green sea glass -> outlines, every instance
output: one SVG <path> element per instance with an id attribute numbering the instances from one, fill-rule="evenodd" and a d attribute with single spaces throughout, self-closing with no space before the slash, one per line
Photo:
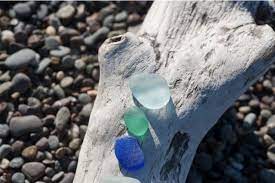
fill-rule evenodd
<path id="1" fill-rule="evenodd" d="M 156 74 L 152 74 L 145 73 L 141 74 L 138 74 L 131 77 L 129 82 L 129 86 L 135 99 L 143 106 L 148 109 L 159 109 L 165 106 L 169 101 L 171 96 L 170 93 L 168 85 L 165 79 L 160 76 Z"/>
<path id="2" fill-rule="evenodd" d="M 111 176 L 106 176 L 108 177 L 104 177 L 101 182 L 102 183 L 142 183 L 138 180 L 133 178 L 127 177 Z"/>
<path id="3" fill-rule="evenodd" d="M 137 107 L 133 106 L 135 107 L 131 107 L 124 115 L 124 120 L 129 132 L 133 135 L 138 137 L 142 136 L 147 132 L 148 128 L 148 121 L 146 117 L 146 116 L 142 110 Z"/>

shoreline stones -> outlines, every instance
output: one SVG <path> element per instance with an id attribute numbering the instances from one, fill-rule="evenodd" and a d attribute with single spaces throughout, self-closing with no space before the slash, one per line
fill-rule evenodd
<path id="1" fill-rule="evenodd" d="M 38 66 L 38 64 L 40 57 L 36 52 L 30 49 L 26 48 L 19 51 L 8 57 L 5 62 L 6 66 L 11 69 L 17 69 L 24 68 L 29 66 L 34 67 L 34 68 Z"/>
<path id="2" fill-rule="evenodd" d="M 42 122 L 37 116 L 33 115 L 30 115 L 28 116 L 14 117 L 11 119 L 9 127 L 10 127 L 11 133 L 13 136 L 17 137 L 19 136 L 28 134 L 32 132 L 37 132 L 42 130 Z"/>

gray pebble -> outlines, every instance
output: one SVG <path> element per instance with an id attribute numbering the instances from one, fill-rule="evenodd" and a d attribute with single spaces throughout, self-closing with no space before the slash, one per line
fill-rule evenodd
<path id="1" fill-rule="evenodd" d="M 23 173 L 17 172 L 13 174 L 12 177 L 12 183 L 25 183 L 25 177 Z"/>
<path id="2" fill-rule="evenodd" d="M 12 150 L 11 146 L 7 144 L 4 144 L 0 146 L 0 159 L 5 158 Z"/>
<path id="3" fill-rule="evenodd" d="M 46 137 L 42 137 L 41 139 L 36 142 L 36 144 L 35 144 L 39 151 L 40 150 L 46 150 L 48 148 L 49 144 L 48 143 L 48 139 Z"/>
<path id="4" fill-rule="evenodd" d="M 24 162 L 23 158 L 19 157 L 16 157 L 12 159 L 9 164 L 10 167 L 13 168 L 17 169 L 21 167 L 24 163 Z"/>
<path id="5" fill-rule="evenodd" d="M 12 80 L 12 87 L 13 91 L 21 93 L 25 93 L 31 86 L 31 82 L 30 78 L 26 75 L 22 73 L 19 73 L 15 75 Z"/>
<path id="6" fill-rule="evenodd" d="M 1 96 L 5 95 L 9 93 L 12 87 L 12 82 L 8 82 L 10 81 L 6 82 L 5 82 L 0 85 L 0 96 Z"/>
<path id="7" fill-rule="evenodd" d="M 246 129 L 250 129 L 253 125 L 256 120 L 257 117 L 256 114 L 252 113 L 250 113 L 246 115 L 243 122 L 243 127 Z"/>
<path id="8" fill-rule="evenodd" d="M 66 88 L 71 86 L 73 83 L 73 78 L 69 76 L 65 77 L 61 80 L 60 85 L 62 88 Z"/>
<path id="9" fill-rule="evenodd" d="M 63 20 L 69 20 L 74 16 L 75 10 L 75 9 L 72 5 L 68 4 L 68 5 L 62 7 L 58 10 L 56 14 L 58 18 L 62 19 Z"/>
<path id="10" fill-rule="evenodd" d="M 5 124 L 0 124 L 0 138 L 4 138 L 8 136 L 9 134 L 9 130 L 10 132 L 9 127 L 9 126 Z"/>
<path id="11" fill-rule="evenodd" d="M 54 124 L 55 122 L 56 129 L 61 130 L 59 131 L 63 131 L 67 125 L 70 120 L 70 110 L 66 107 L 62 107 L 62 109 L 61 107 L 57 113 L 56 118 Z"/>
<path id="12" fill-rule="evenodd" d="M 17 18 L 21 19 L 25 19 L 30 17 L 32 13 L 31 7 L 30 7 L 28 3 L 24 2 L 26 3 L 18 3 L 15 5 L 14 5 L 13 9 L 15 12 Z"/>
<path id="13" fill-rule="evenodd" d="M 54 94 L 60 99 L 65 98 L 65 93 L 63 89 L 61 89 L 63 88 L 59 86 L 61 85 L 55 85 L 53 88 Z"/>
<path id="14" fill-rule="evenodd" d="M 110 30 L 108 30 L 110 29 L 106 27 L 102 27 L 93 34 L 89 36 L 84 39 L 84 43 L 89 47 L 91 47 L 95 46 L 95 44 L 98 40 L 106 38 L 106 37 Z"/>
<path id="15" fill-rule="evenodd" d="M 63 178 L 59 183 L 72 183 L 74 178 L 74 173 L 68 173 L 66 174 L 65 174 Z"/>
<path id="16" fill-rule="evenodd" d="M 78 150 L 80 147 L 81 143 L 81 139 L 80 138 L 76 138 L 74 139 L 69 143 L 69 147 L 74 150 Z"/>
<path id="17" fill-rule="evenodd" d="M 115 16 L 115 21 L 118 22 L 122 22 L 127 20 L 128 14 L 126 11 L 123 11 L 119 13 Z"/>
<path id="18" fill-rule="evenodd" d="M 68 69 L 74 67 L 74 58 L 73 60 L 72 56 L 68 55 L 64 57 L 63 57 L 61 61 L 62 65 L 62 67 Z"/>
<path id="19" fill-rule="evenodd" d="M 103 26 L 110 28 L 111 28 L 114 21 L 114 15 L 110 15 L 106 17 L 103 22 Z"/>
<path id="20" fill-rule="evenodd" d="M 10 127 L 11 134 L 16 137 L 23 135 L 29 134 L 29 133 L 33 132 L 37 132 L 41 130 L 42 130 L 42 126 L 43 126 L 42 122 L 37 116 L 33 115 L 28 115 L 30 116 L 13 117 L 11 120 L 9 125 Z"/>
<path id="21" fill-rule="evenodd" d="M 52 56 L 59 57 L 63 57 L 67 55 L 71 52 L 70 48 L 62 46 L 59 46 L 58 49 L 52 50 L 50 52 L 51 57 Z"/>
<path id="22" fill-rule="evenodd" d="M 53 181 L 51 182 L 56 182 L 60 181 L 63 177 L 64 176 L 64 172 L 62 171 L 58 173 L 53 176 L 51 180 Z"/>
<path id="23" fill-rule="evenodd" d="M 79 59 L 75 61 L 74 65 L 77 70 L 84 70 L 86 66 L 86 63 L 81 59 Z"/>
<path id="24" fill-rule="evenodd" d="M 35 72 L 35 73 L 40 74 L 44 72 L 46 68 L 50 65 L 51 61 L 52 60 L 48 58 L 44 58 L 39 64 L 39 65 L 36 71 Z"/>
<path id="25" fill-rule="evenodd" d="M 92 110 L 93 105 L 90 103 L 88 104 L 87 104 L 84 106 L 83 107 L 79 114 L 80 116 L 81 117 L 85 119 L 88 119 Z"/>
<path id="26" fill-rule="evenodd" d="M 45 47 L 50 50 L 53 50 L 58 49 L 59 45 L 60 47 L 60 42 L 59 42 L 57 37 L 55 36 L 50 36 L 46 38 L 45 39 Z"/>
<path id="27" fill-rule="evenodd" d="M 34 67 L 35 69 L 38 65 L 38 62 L 40 57 L 36 52 L 30 49 L 26 48 L 25 48 L 13 54 L 6 59 L 5 63 L 8 68 L 13 69 L 17 69 L 24 68 L 30 66 Z"/>
<path id="28" fill-rule="evenodd" d="M 45 172 L 45 167 L 42 163 L 38 162 L 29 162 L 25 164 L 24 164 L 22 168 L 22 171 L 26 176 L 29 180 L 33 182 L 44 176 Z"/>
<path id="29" fill-rule="evenodd" d="M 74 161 L 74 160 L 70 162 L 67 169 L 68 172 L 75 172 L 77 167 L 77 161 Z"/>
<path id="30" fill-rule="evenodd" d="M 85 105 L 86 104 L 90 103 L 91 102 L 91 98 L 88 94 L 84 93 L 80 93 L 82 94 L 79 94 L 78 99 L 80 103 Z"/>
<path id="31" fill-rule="evenodd" d="M 49 148 L 53 150 L 58 148 L 59 146 L 59 140 L 57 136 L 52 135 L 48 137 Z"/>
<path id="32" fill-rule="evenodd" d="M 53 168 L 49 167 L 47 167 L 45 171 L 45 174 L 49 177 L 53 177 L 55 174 L 55 172 Z"/>

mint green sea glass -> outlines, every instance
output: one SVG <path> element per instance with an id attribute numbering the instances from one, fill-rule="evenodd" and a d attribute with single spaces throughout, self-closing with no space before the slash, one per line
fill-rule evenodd
<path id="1" fill-rule="evenodd" d="M 129 86 L 135 99 L 143 106 L 148 109 L 159 109 L 165 106 L 169 101 L 171 96 L 170 93 L 168 85 L 165 79 L 160 76 L 156 74 L 152 74 L 145 73 L 141 74 L 138 74 L 131 77 L 129 82 Z"/>
<path id="2" fill-rule="evenodd" d="M 124 116 L 124 120 L 129 132 L 133 135 L 138 137 L 142 136 L 147 132 L 148 128 L 148 121 L 146 117 L 146 116 L 142 110 L 137 107 L 133 106 L 135 107 L 131 107 L 128 111 L 125 112 Z"/>
<path id="3" fill-rule="evenodd" d="M 111 176 L 106 176 L 108 177 L 104 177 L 101 182 L 102 183 L 142 183 L 138 180 L 133 178 L 127 177 Z"/>

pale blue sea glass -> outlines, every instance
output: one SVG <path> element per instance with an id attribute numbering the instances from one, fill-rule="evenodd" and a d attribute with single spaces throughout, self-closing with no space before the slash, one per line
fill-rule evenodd
<path id="1" fill-rule="evenodd" d="M 138 180 L 133 178 L 128 177 L 114 176 L 106 176 L 108 177 L 104 177 L 101 182 L 102 183 L 142 183 Z"/>
<path id="2" fill-rule="evenodd" d="M 138 170 L 144 166 L 144 155 L 142 149 L 141 149 L 137 139 L 133 137 L 129 136 L 123 136 L 125 137 L 118 138 L 115 143 L 115 153 L 116 157 L 118 160 L 121 167 L 128 171 L 134 171 Z"/>
<path id="3" fill-rule="evenodd" d="M 148 109 L 159 109 L 165 106 L 169 101 L 171 96 L 168 85 L 165 79 L 160 76 L 156 74 L 141 73 L 143 74 L 138 74 L 131 77 L 129 82 L 129 86 L 135 99 L 144 107 Z"/>

